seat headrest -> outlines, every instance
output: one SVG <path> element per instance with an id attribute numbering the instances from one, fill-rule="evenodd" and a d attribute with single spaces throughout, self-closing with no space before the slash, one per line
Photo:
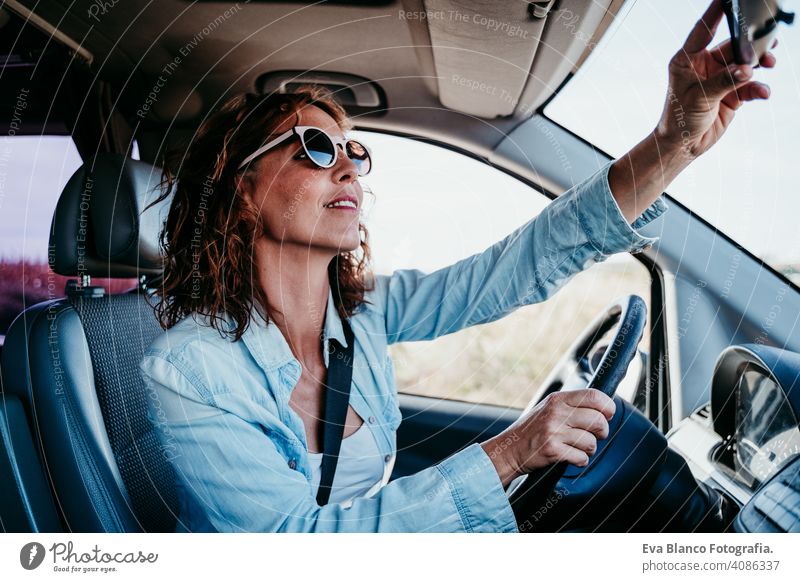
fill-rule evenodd
<path id="1" fill-rule="evenodd" d="M 86 162 L 75 172 L 66 185 L 59 199 L 51 224 L 49 258 L 52 269 L 57 273 L 66 276 L 88 275 L 109 278 L 123 278 L 159 275 L 163 270 L 158 241 L 173 195 L 143 212 L 144 208 L 161 194 L 161 170 L 151 165 L 115 154 L 100 154 Z"/>

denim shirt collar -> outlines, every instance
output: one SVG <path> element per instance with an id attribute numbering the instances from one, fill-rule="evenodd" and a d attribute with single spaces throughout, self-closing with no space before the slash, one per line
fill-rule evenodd
<path id="1" fill-rule="evenodd" d="M 279 328 L 274 323 L 266 324 L 253 307 L 250 324 L 243 334 L 241 339 L 261 367 L 266 370 L 274 370 L 293 362 L 299 365 L 289 345 Z M 323 348 L 323 355 L 326 367 L 328 363 L 329 339 L 335 339 L 343 346 L 347 347 L 343 326 L 334 302 L 332 291 L 329 287 L 328 297 L 322 334 Z"/>

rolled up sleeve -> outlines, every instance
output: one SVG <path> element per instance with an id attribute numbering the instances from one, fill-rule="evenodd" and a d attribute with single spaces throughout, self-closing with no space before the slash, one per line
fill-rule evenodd
<path id="1" fill-rule="evenodd" d="M 663 196 L 658 197 L 631 225 L 627 222 L 611 192 L 608 177 L 609 171 L 615 160 L 605 164 L 590 180 L 593 186 L 583 189 L 580 196 L 574 196 L 569 199 L 575 203 L 574 212 L 591 243 L 597 251 L 601 260 L 606 256 L 620 252 L 635 252 L 640 251 L 656 242 L 659 238 L 644 236 L 637 231 L 668 210 Z"/>

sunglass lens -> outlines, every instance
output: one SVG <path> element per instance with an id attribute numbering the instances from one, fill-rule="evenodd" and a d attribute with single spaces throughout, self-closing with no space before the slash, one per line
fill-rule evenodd
<path id="1" fill-rule="evenodd" d="M 353 140 L 349 140 L 347 143 L 347 156 L 354 162 L 358 169 L 358 174 L 361 176 L 368 174 L 371 168 L 371 159 L 367 150 L 364 146 L 357 141 Z"/>
<path id="2" fill-rule="evenodd" d="M 304 141 L 308 153 L 315 163 L 323 167 L 329 167 L 333 162 L 335 158 L 335 147 L 333 143 L 327 135 L 321 131 L 314 129 L 308 129 L 304 135 Z"/>

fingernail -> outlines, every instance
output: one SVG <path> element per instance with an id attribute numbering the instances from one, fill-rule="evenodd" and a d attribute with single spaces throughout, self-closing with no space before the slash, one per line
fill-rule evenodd
<path id="1" fill-rule="evenodd" d="M 733 73 L 734 78 L 738 81 L 742 81 L 748 78 L 749 76 L 749 72 L 744 69 L 738 69 Z"/>

